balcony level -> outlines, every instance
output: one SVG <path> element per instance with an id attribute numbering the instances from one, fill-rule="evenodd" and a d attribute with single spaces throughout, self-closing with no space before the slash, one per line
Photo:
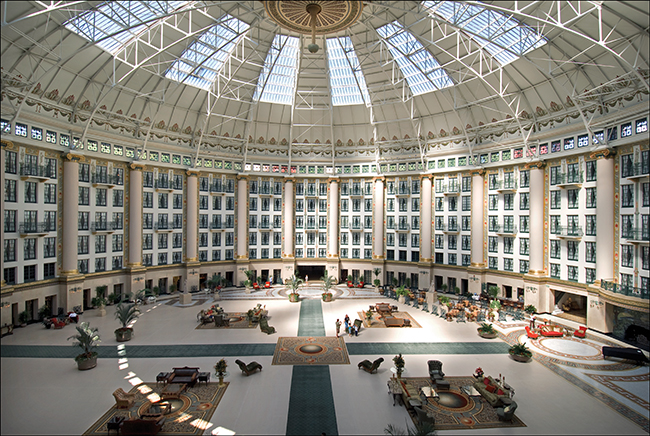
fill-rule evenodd
<path id="1" fill-rule="evenodd" d="M 154 230 L 157 232 L 163 232 L 161 233 L 168 232 L 172 232 L 173 230 L 171 223 L 167 222 L 159 222 L 154 224 Z"/>
<path id="2" fill-rule="evenodd" d="M 443 233 L 448 234 L 455 234 L 459 233 L 459 228 L 456 224 L 455 226 L 444 225 L 442 228 Z"/>
<path id="3" fill-rule="evenodd" d="M 650 245 L 650 229 L 646 228 L 638 229 L 640 228 L 626 228 L 628 229 L 623 229 L 621 234 L 622 238 L 627 239 L 629 243 L 635 244 L 646 245 Z"/>
<path id="4" fill-rule="evenodd" d="M 103 186 L 110 188 L 115 187 L 118 183 L 118 176 L 114 175 L 100 173 L 92 174 L 91 182 L 94 187 Z"/>
<path id="5" fill-rule="evenodd" d="M 442 186 L 442 193 L 446 196 L 450 196 L 459 195 L 460 193 L 460 189 L 458 184 L 449 184 L 451 185 L 446 185 Z"/>
<path id="6" fill-rule="evenodd" d="M 93 234 L 104 233 L 113 233 L 119 227 L 118 223 L 112 222 L 93 222 L 91 225 L 91 231 Z"/>
<path id="7" fill-rule="evenodd" d="M 513 236 L 517 234 L 518 232 L 517 226 L 504 226 L 498 225 L 497 227 L 496 225 L 494 230 L 498 235 L 503 236 Z"/>
<path id="8" fill-rule="evenodd" d="M 518 187 L 516 181 L 512 180 L 498 180 L 496 186 L 496 190 L 501 193 L 512 193 L 517 191 Z"/>
<path id="9" fill-rule="evenodd" d="M 23 236 L 42 236 L 47 234 L 51 231 L 55 231 L 55 227 L 52 223 L 46 222 L 39 222 L 41 223 L 33 222 L 24 222 L 19 224 L 19 233 Z"/>
<path id="10" fill-rule="evenodd" d="M 556 226 L 556 228 L 551 230 L 551 234 L 557 236 L 562 239 L 573 239 L 580 240 L 584 234 L 581 226 Z"/>
<path id="11" fill-rule="evenodd" d="M 649 178 L 650 176 L 650 166 L 647 161 L 644 163 L 638 162 L 633 163 L 631 168 L 627 175 L 625 175 L 629 180 L 638 181 Z"/>
<path id="12" fill-rule="evenodd" d="M 558 174 L 557 178 L 557 182 L 555 186 L 565 189 L 572 188 L 581 188 L 583 183 L 583 176 L 582 172 L 575 172 L 571 173 L 562 173 Z"/>
<path id="13" fill-rule="evenodd" d="M 637 287 L 623 285 L 609 281 L 601 280 L 601 288 L 608 291 L 627 296 L 639 298 L 647 300 L 650 299 L 650 290 Z"/>
<path id="14" fill-rule="evenodd" d="M 20 163 L 20 174 L 21 180 L 33 180 L 43 182 L 50 179 L 51 169 L 47 166 L 35 165 Z"/>

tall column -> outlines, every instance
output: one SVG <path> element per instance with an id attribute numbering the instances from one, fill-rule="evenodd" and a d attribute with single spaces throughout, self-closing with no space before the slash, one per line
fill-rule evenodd
<path id="1" fill-rule="evenodd" d="M 5 150 L 9 142 L 2 139 L 0 153 L 0 204 L 4 211 L 5 203 L 4 204 L 5 197 L 5 167 L 6 163 Z M 4 290 L 6 284 L 4 278 L 4 255 L 0 257 L 0 284 Z M 4 225 L 0 225 L 0 240 L 4 241 Z M 5 318 L 3 313 L 3 325 L 8 322 Z M 2 218 L 4 221 L 4 214 Z"/>
<path id="2" fill-rule="evenodd" d="M 533 164 L 529 165 L 530 171 L 529 183 L 530 189 L 529 197 L 530 201 L 529 216 L 529 274 L 540 276 L 546 275 L 544 268 L 544 239 L 546 234 L 545 227 L 545 213 L 544 209 L 545 199 L 545 182 L 544 171 L 545 163 L 538 162 Z"/>
<path id="3" fill-rule="evenodd" d="M 425 176 L 422 178 L 421 195 L 421 247 L 421 251 L 420 262 L 432 262 L 432 181 L 430 176 Z"/>
<path id="4" fill-rule="evenodd" d="M 249 269 L 248 260 L 249 262 L 248 251 L 248 204 L 247 200 L 248 196 L 248 176 L 240 175 L 237 182 L 237 231 L 235 235 L 237 249 L 236 258 L 237 267 L 236 274 L 236 282 L 239 283 L 247 280 L 247 277 L 244 272 Z"/>
<path id="5" fill-rule="evenodd" d="M 194 170 L 187 170 L 187 204 L 186 237 L 186 262 L 198 262 L 198 257 L 197 253 L 198 235 L 198 172 Z"/>
<path id="6" fill-rule="evenodd" d="M 295 267 L 294 242 L 294 200 L 295 196 L 294 191 L 294 178 L 288 178 L 285 180 L 283 209 L 284 213 L 283 222 L 283 249 L 282 253 L 283 265 L 282 278 L 285 280 L 294 274 Z"/>
<path id="7" fill-rule="evenodd" d="M 142 172 L 144 165 L 137 163 L 130 164 L 129 181 L 129 196 L 128 200 L 129 212 L 129 231 L 128 235 L 129 239 L 129 250 L 128 267 L 137 267 L 142 266 L 142 232 L 143 228 L 142 219 Z"/>
<path id="8" fill-rule="evenodd" d="M 597 203 L 596 234 L 598 234 L 596 252 L 596 279 L 598 284 L 603 280 L 609 280 L 616 279 L 614 272 L 614 261 L 613 257 L 614 249 L 614 203 L 615 171 L 613 154 L 611 150 L 606 150 L 597 154 L 593 157 L 598 157 L 597 164 Z"/>
<path id="9" fill-rule="evenodd" d="M 72 153 L 68 153 L 63 156 L 63 218 L 62 253 L 62 275 L 73 275 L 78 274 L 77 263 L 78 251 L 77 247 L 78 235 L 78 219 L 79 175 L 79 161 L 82 157 Z"/>
<path id="10" fill-rule="evenodd" d="M 328 179 L 329 186 L 328 227 L 327 225 L 328 236 L 327 269 L 328 275 L 338 280 L 339 274 L 339 251 L 338 246 L 339 224 L 339 186 L 337 177 Z"/>
<path id="11" fill-rule="evenodd" d="M 471 254 L 471 266 L 480 268 L 485 267 L 484 256 L 484 169 L 472 172 L 472 225 Z"/>
<path id="12" fill-rule="evenodd" d="M 381 260 L 385 259 L 384 252 L 384 181 L 383 177 L 378 177 L 374 179 L 374 188 L 373 199 L 374 203 L 373 218 L 373 260 Z"/>

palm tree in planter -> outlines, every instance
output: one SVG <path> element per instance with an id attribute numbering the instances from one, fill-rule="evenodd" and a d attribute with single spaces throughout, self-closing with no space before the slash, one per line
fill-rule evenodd
<path id="1" fill-rule="evenodd" d="M 396 369 L 397 377 L 397 378 L 401 378 L 401 375 L 404 371 L 405 364 L 404 357 L 403 359 L 401 352 L 398 356 L 394 356 L 393 361 Z"/>
<path id="2" fill-rule="evenodd" d="M 222 358 L 216 363 L 214 367 L 215 371 L 215 374 L 218 378 L 219 382 L 219 387 L 223 387 L 224 385 L 223 379 L 226 376 L 227 362 L 226 360 Z"/>
<path id="3" fill-rule="evenodd" d="M 247 279 L 244 284 L 246 289 L 245 291 L 246 293 L 250 293 L 251 292 L 251 288 L 253 281 L 255 273 L 253 270 L 245 270 L 244 272 L 247 278 Z"/>
<path id="4" fill-rule="evenodd" d="M 484 323 L 483 322 L 479 328 L 477 328 L 477 329 L 479 336 L 484 337 L 482 338 L 492 339 L 497 337 L 497 332 L 494 328 L 492 324 Z"/>
<path id="5" fill-rule="evenodd" d="M 440 295 L 438 298 L 438 300 L 441 305 L 450 306 L 450 298 L 444 295 Z"/>
<path id="6" fill-rule="evenodd" d="M 322 299 L 325 302 L 331 302 L 333 295 L 330 291 L 334 284 L 334 277 L 328 275 L 328 271 L 325 271 L 323 276 L 319 279 L 323 282 L 322 287 L 323 288 Z"/>
<path id="7" fill-rule="evenodd" d="M 121 303 L 116 306 L 115 318 L 123 325 L 114 331 L 118 342 L 124 342 L 132 339 L 133 327 L 127 326 L 137 319 L 140 311 L 135 304 L 127 304 Z"/>
<path id="8" fill-rule="evenodd" d="M 81 322 L 76 326 L 77 334 L 70 336 L 67 340 L 74 339 L 75 341 L 72 346 L 78 346 L 84 351 L 75 357 L 79 370 L 86 370 L 94 368 L 97 364 L 97 352 L 93 351 L 98 345 L 100 338 L 97 327 L 91 329 L 88 322 Z"/>
<path id="9" fill-rule="evenodd" d="M 496 286 L 490 286 L 488 289 L 488 294 L 492 299 L 496 299 L 499 293 L 499 288 Z"/>
<path id="10" fill-rule="evenodd" d="M 291 291 L 289 294 L 289 298 L 290 302 L 299 302 L 299 295 L 298 290 L 300 286 L 304 283 L 303 279 L 299 278 L 294 273 L 287 281 L 287 288 Z"/>
<path id="11" fill-rule="evenodd" d="M 531 316 L 537 312 L 537 308 L 533 305 L 527 305 L 524 309 L 525 312 Z"/>
<path id="12" fill-rule="evenodd" d="M 515 361 L 522 362 L 528 362 L 532 357 L 532 352 L 527 348 L 525 344 L 518 343 L 510 347 L 509 353 Z"/>
<path id="13" fill-rule="evenodd" d="M 402 286 L 401 286 L 395 290 L 395 292 L 398 297 L 398 302 L 404 304 L 405 304 L 405 297 L 407 294 L 408 296 L 410 292 L 404 288 L 403 284 Z"/>
<path id="14" fill-rule="evenodd" d="M 383 290 L 380 290 L 380 283 L 381 283 L 378 277 L 381 273 L 381 269 L 379 268 L 375 268 L 374 267 L 373 272 L 375 276 L 375 281 L 374 279 L 373 283 L 377 292 L 381 294 L 383 294 Z"/>

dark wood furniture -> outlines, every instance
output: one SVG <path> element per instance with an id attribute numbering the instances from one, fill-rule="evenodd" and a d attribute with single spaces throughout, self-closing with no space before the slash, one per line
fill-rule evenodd
<path id="1" fill-rule="evenodd" d="M 181 384 L 175 383 L 173 384 L 167 384 L 162 390 L 160 395 L 162 399 L 177 399 L 180 397 L 181 393 L 185 391 L 188 385 L 184 383 Z"/>
<path id="2" fill-rule="evenodd" d="M 161 382 L 166 384 L 169 377 L 170 377 L 171 373 L 167 372 L 160 372 L 156 377 L 156 384 L 161 383 Z"/>
<path id="3" fill-rule="evenodd" d="M 198 379 L 198 383 L 203 382 L 205 382 L 207 385 L 210 380 L 211 373 L 209 372 L 199 372 Z"/>
<path id="4" fill-rule="evenodd" d="M 634 360 L 643 363 L 649 362 L 648 358 L 645 355 L 640 349 L 632 348 L 602 346 L 602 353 L 604 357 L 615 357 L 625 359 Z"/>
<path id="5" fill-rule="evenodd" d="M 186 367 L 180 368 L 173 368 L 172 375 L 168 378 L 167 383 L 170 384 L 174 383 L 181 384 L 186 384 L 191 387 L 195 385 L 198 380 L 199 368 L 197 367 Z"/>
<path id="6" fill-rule="evenodd" d="M 122 421 L 120 429 L 123 435 L 155 435 L 162 430 L 166 417 L 162 417 L 158 419 L 150 419 L 134 418 Z"/>

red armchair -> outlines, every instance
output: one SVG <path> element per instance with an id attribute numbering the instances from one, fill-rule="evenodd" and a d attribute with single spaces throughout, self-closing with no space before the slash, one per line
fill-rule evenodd
<path id="1" fill-rule="evenodd" d="M 270 282 L 268 281 L 266 281 L 264 287 L 266 288 L 270 288 L 271 286 Z"/>
<path id="2" fill-rule="evenodd" d="M 55 329 L 59 329 L 63 328 L 66 324 L 65 321 L 62 321 L 55 317 L 54 316 L 51 320 Z"/>
<path id="3" fill-rule="evenodd" d="M 348 288 L 353 288 L 354 286 L 353 282 L 349 281 L 347 283 Z"/>
<path id="4" fill-rule="evenodd" d="M 525 329 L 527 333 L 527 337 L 531 339 L 537 339 L 539 336 L 540 335 L 536 333 L 531 330 L 529 326 L 526 326 Z"/>
<path id="5" fill-rule="evenodd" d="M 563 334 L 562 330 L 558 327 L 553 326 L 544 324 L 546 325 L 540 325 L 540 333 L 542 336 L 549 337 L 561 337 L 564 335 Z"/>
<path id="6" fill-rule="evenodd" d="M 256 290 L 260 290 L 260 287 L 258 283 L 256 282 L 254 283 L 253 284 L 253 289 Z"/>
<path id="7" fill-rule="evenodd" d="M 580 326 L 578 330 L 575 330 L 573 334 L 575 336 L 573 337 L 585 338 L 586 336 L 587 327 L 583 326 Z"/>

